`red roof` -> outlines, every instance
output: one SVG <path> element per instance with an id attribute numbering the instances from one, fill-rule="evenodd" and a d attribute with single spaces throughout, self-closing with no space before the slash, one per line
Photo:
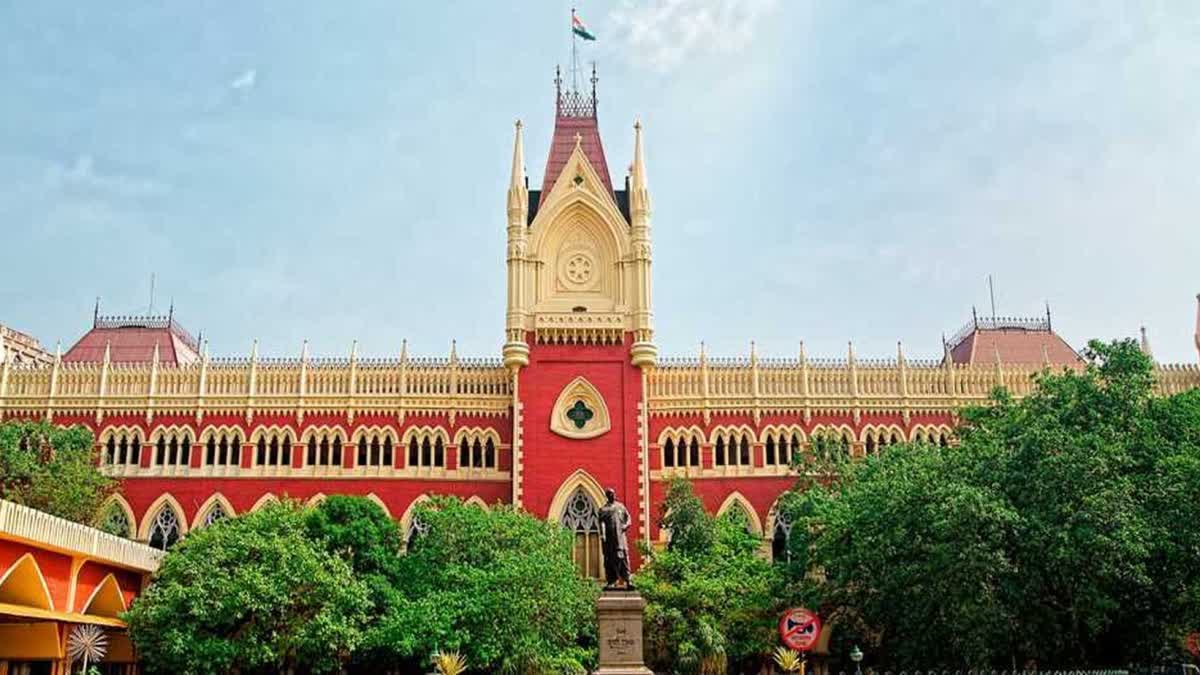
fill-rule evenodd
<path id="1" fill-rule="evenodd" d="M 1075 367 L 1083 365 L 1083 359 L 1059 336 L 1050 329 L 1048 321 L 1034 320 L 985 320 L 981 319 L 967 326 L 951 343 L 951 357 L 954 363 L 994 363 L 998 351 L 1002 363 L 1025 364 L 1042 364 L 1048 361 L 1050 365 Z"/>
<path id="2" fill-rule="evenodd" d="M 590 102 L 590 110 L 586 101 L 580 106 L 564 105 L 563 94 L 560 98 L 553 137 L 551 143 L 542 186 L 541 198 L 545 199 L 567 163 L 575 147 L 576 135 L 580 135 L 580 142 L 583 152 L 608 191 L 612 191 L 612 185 L 598 128 L 598 123 L 595 111 L 594 101 Z"/>
<path id="3" fill-rule="evenodd" d="M 160 364 L 180 365 L 195 362 L 200 358 L 197 342 L 178 324 L 168 317 L 124 317 L 120 318 L 97 318 L 93 328 L 63 355 L 63 362 L 103 362 L 106 345 L 110 351 L 110 360 L 115 363 L 148 363 L 152 361 L 155 345 L 158 344 Z"/>

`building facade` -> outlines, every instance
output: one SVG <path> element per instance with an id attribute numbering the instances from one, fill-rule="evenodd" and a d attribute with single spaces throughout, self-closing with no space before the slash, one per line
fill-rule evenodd
<path id="1" fill-rule="evenodd" d="M 802 345 L 790 358 L 762 358 L 753 350 L 739 358 L 661 357 L 655 344 L 652 281 L 652 206 L 640 124 L 633 127 L 634 157 L 622 184 L 612 182 L 598 129 L 594 77 L 591 92 L 557 91 L 555 128 L 540 189 L 529 189 L 521 123 L 516 125 L 507 203 L 507 295 L 503 347 L 497 358 L 414 358 L 402 346 L 394 359 L 311 358 L 306 347 L 296 359 L 213 358 L 170 317 L 95 318 L 92 330 L 65 355 L 37 365 L 5 360 L 0 371 L 0 418 L 44 418 L 59 424 L 84 424 L 96 434 L 98 460 L 107 472 L 124 480 L 116 514 L 132 536 L 159 548 L 216 518 L 255 509 L 268 501 L 287 497 L 312 502 L 333 494 L 367 495 L 412 532 L 413 506 L 433 495 L 454 495 L 486 506 L 506 502 L 574 529 L 579 566 L 599 575 L 598 514 L 605 487 L 613 487 L 635 520 L 629 536 L 649 542 L 664 541 L 659 509 L 669 478 L 687 477 L 713 513 L 738 509 L 763 540 L 786 538 L 789 526 L 775 517 L 774 501 L 797 480 L 790 460 L 820 434 L 841 440 L 850 455 L 869 455 L 901 440 L 951 444 L 957 409 L 983 401 L 996 385 L 1022 396 L 1032 388 L 1031 375 L 1046 368 L 1078 368 L 1082 360 L 1052 329 L 1049 316 L 1032 320 L 975 319 L 944 345 L 944 358 L 931 361 L 907 359 L 900 348 L 888 359 L 859 359 L 851 346 L 837 358 L 808 358 Z M 1161 365 L 1158 386 L 1167 394 L 1200 385 L 1200 367 Z"/>
<path id="2" fill-rule="evenodd" d="M 72 633 L 82 626 L 93 626 L 104 632 L 106 649 L 97 666 L 105 675 L 131 675 L 138 672 L 134 650 L 120 615 L 130 606 L 159 564 L 163 551 L 7 501 L 0 500 L 0 675 L 66 675 L 76 671 L 69 649 Z"/>

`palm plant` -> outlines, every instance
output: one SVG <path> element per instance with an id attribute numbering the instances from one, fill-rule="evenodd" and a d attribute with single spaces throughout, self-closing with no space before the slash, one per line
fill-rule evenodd
<path id="1" fill-rule="evenodd" d="M 799 673 L 803 675 L 805 664 L 802 654 L 792 649 L 782 646 L 777 648 L 773 654 L 773 659 L 778 666 L 786 673 Z"/>
<path id="2" fill-rule="evenodd" d="M 433 654 L 432 661 L 436 671 L 440 675 L 460 675 L 466 671 L 467 667 L 466 658 L 457 651 L 444 652 L 439 650 Z"/>

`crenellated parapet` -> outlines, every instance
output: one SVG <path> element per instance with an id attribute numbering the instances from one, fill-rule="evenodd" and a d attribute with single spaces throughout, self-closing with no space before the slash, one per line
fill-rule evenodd
<path id="1" fill-rule="evenodd" d="M 498 359 L 427 358 L 358 359 L 355 355 L 348 359 L 259 359 L 256 353 L 249 358 L 202 359 L 196 363 L 181 365 L 150 363 L 128 364 L 104 362 L 68 363 L 58 359 L 49 365 L 0 364 L 0 417 L 42 415 L 49 419 L 61 413 L 94 413 L 97 424 L 110 415 L 145 414 L 148 423 L 157 415 L 193 415 L 199 424 L 205 416 L 236 413 L 251 421 L 255 415 L 267 413 L 295 414 L 300 422 L 305 415 L 342 413 L 352 420 L 356 415 L 391 414 L 402 420 L 405 416 L 429 414 L 500 416 L 509 414 L 512 403 L 511 378 Z"/>
<path id="2" fill-rule="evenodd" d="M 773 414 L 799 414 L 808 422 L 815 413 L 850 414 L 856 419 L 867 413 L 890 413 L 908 416 L 923 413 L 951 413 L 967 405 L 984 403 L 995 387 L 1004 387 L 1017 398 L 1030 394 L 1035 386 L 1034 376 L 1051 368 L 1048 364 L 987 363 L 957 364 L 950 360 L 907 360 L 901 352 L 895 359 L 857 359 L 851 350 L 845 359 L 808 359 L 803 353 L 795 359 L 760 359 L 756 357 L 711 359 L 702 352 L 698 358 L 664 358 L 648 376 L 648 408 L 653 417 L 702 413 L 706 420 L 719 414 L 749 414 L 756 418 Z M 1190 364 L 1156 364 L 1156 388 L 1165 396 L 1200 387 L 1200 367 Z"/>

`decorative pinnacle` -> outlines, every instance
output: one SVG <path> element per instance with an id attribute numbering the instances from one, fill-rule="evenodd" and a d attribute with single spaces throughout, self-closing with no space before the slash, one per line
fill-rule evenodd
<path id="1" fill-rule="evenodd" d="M 251 360 L 256 362 L 258 357 L 258 339 L 254 339 L 252 345 Z"/>
<path id="2" fill-rule="evenodd" d="M 523 190 L 525 184 L 524 180 L 525 176 L 524 166 L 525 164 L 523 150 L 523 123 L 518 119 L 515 123 L 515 133 L 513 155 L 510 182 L 510 190 Z"/>
<path id="3" fill-rule="evenodd" d="M 62 353 L 61 346 L 61 339 L 56 342 L 56 350 L 55 348 L 56 356 L 56 360 L 61 360 Z M 155 353 L 157 356 L 157 342 L 155 348 Z"/>
<path id="4" fill-rule="evenodd" d="M 635 132 L 634 147 L 634 154 L 633 163 L 631 169 L 631 187 L 635 194 L 645 193 L 647 185 L 645 171 L 645 165 L 642 140 L 642 127 L 640 120 L 635 122 L 634 127 Z"/>
<path id="5" fill-rule="evenodd" d="M 357 360 L 358 352 L 358 344 L 356 339 L 352 341 L 352 345 L 350 357 L 352 361 Z"/>
<path id="6" fill-rule="evenodd" d="M 402 340 L 402 345 L 400 357 L 401 362 L 407 362 L 408 358 L 407 340 L 406 338 Z"/>
<path id="7" fill-rule="evenodd" d="M 152 359 L 153 364 L 157 365 L 160 361 L 160 349 L 159 342 L 155 341 Z"/>
<path id="8" fill-rule="evenodd" d="M 1140 350 L 1146 355 L 1153 358 L 1152 352 L 1150 346 L 1148 339 L 1146 327 L 1144 325 L 1140 327 Z"/>
<path id="9" fill-rule="evenodd" d="M 450 351 L 449 360 L 453 363 L 457 362 L 456 339 L 452 339 L 452 342 Z"/>
<path id="10" fill-rule="evenodd" d="M 105 344 L 105 348 L 103 358 L 103 362 L 107 363 L 111 362 L 111 342 L 106 340 Z"/>
<path id="11" fill-rule="evenodd" d="M 309 355 L 309 342 L 307 339 L 303 339 L 302 345 L 301 358 L 302 362 L 307 362 Z"/>
<path id="12" fill-rule="evenodd" d="M 575 150 L 581 150 L 582 135 L 577 131 L 574 137 L 575 143 Z"/>
<path id="13" fill-rule="evenodd" d="M 897 343 L 897 355 L 898 363 L 904 363 L 904 354 L 902 344 L 902 342 L 898 340 Z"/>
<path id="14" fill-rule="evenodd" d="M 801 364 L 805 364 L 807 360 L 806 354 L 805 343 L 802 339 L 799 343 L 799 360 Z"/>
<path id="15" fill-rule="evenodd" d="M 203 360 L 207 362 L 209 359 L 209 341 L 205 340 L 202 345 L 202 356 Z"/>

